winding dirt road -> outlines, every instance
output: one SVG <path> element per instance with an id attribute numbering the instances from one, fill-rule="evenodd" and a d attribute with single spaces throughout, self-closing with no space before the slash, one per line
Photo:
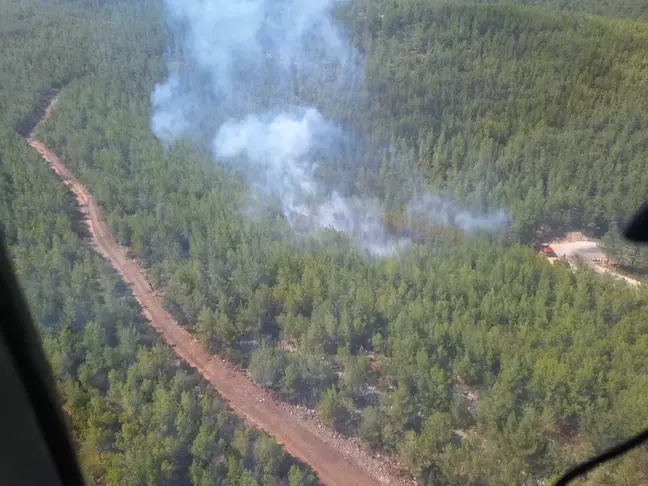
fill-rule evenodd
<path id="1" fill-rule="evenodd" d="M 244 373 L 225 361 L 210 354 L 207 349 L 182 328 L 163 307 L 161 298 L 154 293 L 138 263 L 128 256 L 124 248 L 119 246 L 102 218 L 100 209 L 95 199 L 53 152 L 33 134 L 26 140 L 51 166 L 56 173 L 74 193 L 87 220 L 93 244 L 123 277 L 141 306 L 150 323 L 164 338 L 180 357 L 197 370 L 211 383 L 234 411 L 245 418 L 247 422 L 266 431 L 292 455 L 312 467 L 325 485 L 356 486 L 383 484 L 395 485 L 412 484 L 392 471 L 390 465 L 380 464 L 360 455 L 353 454 L 363 448 L 357 443 L 345 440 L 342 448 L 331 439 L 335 434 L 327 431 L 312 418 L 305 418 L 297 411 L 301 409 L 275 401 L 270 394 L 253 383 Z M 51 111 L 51 104 L 45 115 L 45 120 Z"/>

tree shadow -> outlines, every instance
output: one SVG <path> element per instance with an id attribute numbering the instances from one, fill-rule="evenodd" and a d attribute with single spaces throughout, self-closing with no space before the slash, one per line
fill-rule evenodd
<path id="1" fill-rule="evenodd" d="M 72 231 L 81 238 L 85 240 L 90 240 L 92 235 L 91 234 L 87 215 L 83 210 L 82 206 L 71 189 L 66 184 L 65 187 L 66 195 L 69 201 L 63 209 L 66 215 L 69 217 Z"/>
<path id="2" fill-rule="evenodd" d="M 17 133 L 26 138 L 32 133 L 40 122 L 44 117 L 49 106 L 52 101 L 58 94 L 60 90 L 55 88 L 36 91 L 35 95 L 40 99 L 33 109 L 14 124 L 14 129 Z"/>

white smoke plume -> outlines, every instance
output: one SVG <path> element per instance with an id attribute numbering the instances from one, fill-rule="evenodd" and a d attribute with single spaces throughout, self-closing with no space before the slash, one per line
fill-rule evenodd
<path id="1" fill-rule="evenodd" d="M 233 120 L 227 121 L 220 127 L 213 143 L 216 156 L 221 159 L 227 160 L 243 154 L 250 163 L 248 177 L 251 182 L 262 190 L 269 190 L 282 196 L 284 209 L 288 210 L 296 205 L 303 196 L 314 194 L 317 188 L 314 176 L 315 165 L 308 159 L 315 148 L 325 148 L 326 142 L 338 134 L 338 129 L 324 118 L 317 110 L 310 108 L 305 110 L 296 110 L 291 113 L 283 113 L 271 118 L 251 115 L 241 121 Z"/>
<path id="2" fill-rule="evenodd" d="M 328 227 L 349 234 L 354 242 L 374 254 L 391 254 L 409 240 L 390 236 L 383 227 L 383 209 L 377 200 L 358 198 L 347 199 L 321 186 L 315 176 L 314 153 L 323 153 L 343 136 L 341 129 L 312 107 L 300 105 L 293 95 L 293 83 L 297 76 L 319 84 L 335 82 L 342 89 L 363 82 L 358 56 L 332 21 L 332 11 L 342 0 L 164 0 L 171 37 L 167 82 L 157 85 L 152 95 L 153 114 L 151 124 L 154 134 L 167 145 L 192 132 L 206 129 L 211 133 L 213 153 L 219 161 L 238 165 L 246 174 L 251 185 L 257 189 L 280 197 L 287 220 L 296 227 L 304 219 L 309 230 Z M 429 195 L 412 202 L 407 213 L 409 219 L 421 213 L 432 223 L 457 226 L 466 230 L 491 228 L 506 222 L 506 214 L 479 216 L 458 208 L 447 200 Z"/>
<path id="3" fill-rule="evenodd" d="M 482 214 L 460 207 L 449 199 L 431 194 L 426 194 L 415 198 L 409 203 L 407 210 L 408 222 L 416 219 L 425 221 L 428 225 L 437 225 L 457 227 L 468 233 L 492 230 L 506 226 L 510 220 L 507 212 L 503 210 Z"/>

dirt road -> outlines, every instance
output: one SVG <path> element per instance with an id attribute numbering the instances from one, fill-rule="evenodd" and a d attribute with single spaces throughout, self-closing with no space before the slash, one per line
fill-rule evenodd
<path id="1" fill-rule="evenodd" d="M 622 275 L 612 271 L 596 263 L 595 259 L 604 260 L 605 256 L 598 246 L 597 241 L 585 240 L 580 241 L 552 242 L 551 245 L 558 256 L 567 260 L 572 266 L 576 266 L 581 261 L 598 273 L 603 274 L 609 274 L 618 279 L 625 280 L 630 286 L 639 286 L 640 282 L 634 279 Z"/>
<path id="2" fill-rule="evenodd" d="M 63 164 L 59 158 L 32 134 L 28 139 L 28 143 L 37 150 L 75 195 L 87 219 L 93 243 L 98 251 L 107 258 L 131 288 L 152 326 L 159 331 L 177 354 L 209 380 L 234 411 L 245 418 L 247 422 L 264 430 L 282 444 L 290 454 L 311 466 L 318 474 L 322 482 L 329 485 L 350 485 L 356 486 L 382 484 L 397 485 L 412 484 L 400 476 L 390 465 L 377 461 L 371 456 L 364 453 L 360 444 L 348 439 L 343 439 L 324 427 L 311 417 L 305 417 L 303 409 L 275 401 L 272 396 L 249 380 L 244 373 L 223 360 L 210 354 L 201 344 L 182 328 L 162 306 L 162 299 L 155 295 L 137 262 L 127 256 L 125 249 L 119 246 L 102 218 L 99 206 L 94 198 Z"/>

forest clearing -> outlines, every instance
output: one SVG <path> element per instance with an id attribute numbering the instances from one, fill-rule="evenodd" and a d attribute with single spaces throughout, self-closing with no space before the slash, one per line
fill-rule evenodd
<path id="1" fill-rule="evenodd" d="M 608 259 L 605 254 L 600 248 L 600 242 L 587 237 L 582 232 L 568 232 L 564 238 L 553 239 L 549 244 L 554 251 L 557 257 L 547 256 L 552 263 L 558 260 L 567 261 L 574 269 L 579 263 L 583 263 L 599 274 L 608 274 L 617 279 L 623 280 L 629 285 L 633 287 L 641 285 L 640 281 L 621 274 L 612 269 L 610 265 L 606 266 L 604 264 Z"/>

